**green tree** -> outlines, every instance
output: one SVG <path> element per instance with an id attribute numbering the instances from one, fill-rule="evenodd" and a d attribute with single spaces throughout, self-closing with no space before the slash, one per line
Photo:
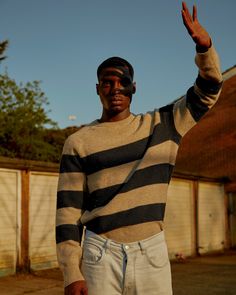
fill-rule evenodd
<path id="1" fill-rule="evenodd" d="M 55 154 L 56 150 L 53 145 L 44 140 L 45 132 L 45 128 L 57 129 L 57 124 L 48 117 L 48 112 L 45 111 L 45 107 L 48 105 L 48 101 L 44 93 L 41 89 L 38 81 L 29 82 L 24 85 L 22 84 L 19 85 L 5 73 L 6 74 L 0 75 L 0 127 L 0 155 L 4 156 L 28 159 L 50 161 L 55 158 Z"/>
<path id="2" fill-rule="evenodd" d="M 0 43 L 0 61 L 6 58 L 7 57 L 3 56 L 3 54 L 5 51 L 8 45 L 8 41 L 6 40 L 1 42 Z"/>
<path id="3" fill-rule="evenodd" d="M 61 156 L 62 150 L 65 140 L 68 136 L 82 128 L 83 126 L 77 127 L 79 126 L 71 126 L 64 129 L 45 129 L 44 132 L 44 141 L 50 144 L 54 147 L 54 153 L 50 160 L 53 162 L 57 162 L 59 161 Z"/>
<path id="4" fill-rule="evenodd" d="M 52 121 L 48 116 L 48 112 L 44 110 L 49 104 L 44 92 L 41 90 L 39 81 L 28 82 L 24 86 L 22 83 L 19 85 L 5 73 L 0 76 L 0 156 L 4 156 L 18 158 L 55 162 L 59 162 L 62 150 L 62 148 L 66 138 L 72 133 L 78 130 L 79 128 L 75 126 L 64 129 L 59 129 L 56 122 Z M 6 58 L 4 55 L 8 45 L 8 40 L 0 42 L 0 62 Z"/>

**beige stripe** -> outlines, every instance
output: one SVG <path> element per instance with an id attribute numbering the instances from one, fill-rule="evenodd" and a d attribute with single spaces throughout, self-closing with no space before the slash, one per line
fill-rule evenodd
<path id="1" fill-rule="evenodd" d="M 85 223 L 94 218 L 99 216 L 103 216 L 116 213 L 137 207 L 138 206 L 146 205 L 156 203 L 166 203 L 167 188 L 167 184 L 155 184 L 135 189 L 126 193 L 120 194 L 118 195 L 112 200 L 104 207 L 97 208 L 90 212 L 86 211 L 83 215 L 81 219 L 82 223 Z"/>
<path id="2" fill-rule="evenodd" d="M 88 176 L 88 185 L 90 193 L 91 193 L 96 190 L 108 187 L 125 182 L 131 172 L 135 170 L 139 163 L 139 161 L 134 161 L 129 163 L 110 168 L 102 170 Z"/>
<path id="3" fill-rule="evenodd" d="M 186 106 L 186 97 L 183 98 L 175 103 L 174 110 L 174 120 L 176 129 L 181 136 L 182 136 L 192 127 L 196 124 L 196 123 L 187 107 Z"/>
<path id="4" fill-rule="evenodd" d="M 77 172 L 75 173 L 62 173 L 59 175 L 58 190 L 58 191 L 67 190 L 78 191 L 76 190 L 82 191 L 85 184 L 85 175 L 82 173 Z"/>
<path id="5" fill-rule="evenodd" d="M 70 155 L 77 155 L 79 150 L 80 157 L 84 157 L 99 152 L 104 151 L 122 146 L 136 142 L 145 138 L 150 135 L 150 130 L 156 125 L 160 122 L 160 117 L 159 112 L 154 113 L 153 111 L 142 116 L 138 115 L 128 124 L 121 128 L 117 122 L 109 127 L 105 125 L 89 126 L 83 128 L 79 131 L 69 137 L 66 142 L 64 146 L 63 153 Z"/>
<path id="6" fill-rule="evenodd" d="M 220 66 L 220 62 L 218 54 L 215 49 L 214 46 L 211 46 L 206 53 L 197 53 L 195 57 L 195 60 L 196 64 L 199 68 L 200 75 L 207 80 L 209 80 L 217 82 L 221 82 L 222 80 L 222 76 Z"/>
<path id="7" fill-rule="evenodd" d="M 147 167 L 163 163 L 167 163 L 174 164 L 178 148 L 178 145 L 172 141 L 168 141 L 163 143 L 149 148 L 146 153 L 144 157 L 141 161 L 139 160 L 118 166 L 106 169 L 90 175 L 88 177 L 88 186 L 91 193 L 96 190 L 112 186 L 118 184 L 123 183 L 128 181 L 129 177 L 131 177 L 134 171 L 141 169 L 147 168 Z"/>
<path id="8" fill-rule="evenodd" d="M 61 208 L 57 210 L 56 215 L 56 223 L 57 227 L 59 225 L 68 224 L 72 224 L 76 225 L 79 219 L 80 219 L 81 211 L 83 210 L 70 207 L 65 207 L 67 208 Z"/>
<path id="9" fill-rule="evenodd" d="M 155 165 L 160 164 L 166 163 L 174 165 L 177 152 L 178 148 L 178 145 L 174 142 L 170 140 L 149 148 L 146 153 L 138 168 L 139 169 L 147 168 L 147 167 Z"/>

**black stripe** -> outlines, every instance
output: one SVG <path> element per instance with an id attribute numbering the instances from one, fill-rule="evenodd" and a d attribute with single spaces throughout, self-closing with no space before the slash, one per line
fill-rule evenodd
<path id="1" fill-rule="evenodd" d="M 171 105 L 167 105 L 161 108 L 160 109 L 161 126 L 163 126 L 160 132 L 165 133 L 166 133 L 166 139 L 164 140 L 171 140 L 175 142 L 177 144 L 179 144 L 181 139 L 181 136 L 176 129 L 174 120 L 174 116 L 173 112 L 174 104 L 169 104 Z"/>
<path id="2" fill-rule="evenodd" d="M 82 162 L 81 158 L 77 155 L 69 155 L 65 154 L 63 155 L 62 156 L 60 166 L 60 173 L 75 172 L 83 172 L 82 166 Z"/>
<path id="3" fill-rule="evenodd" d="M 181 138 L 180 134 L 176 131 L 173 116 L 173 112 L 167 112 L 163 109 L 161 112 L 161 116 L 162 120 L 161 124 L 158 124 L 155 126 L 151 135 L 143 139 L 136 142 L 101 152 L 95 153 L 84 158 L 83 157 L 83 162 L 84 170 L 87 175 L 94 173 L 100 170 L 113 167 L 127 163 L 137 160 L 142 159 L 144 155 L 148 148 L 166 141 L 171 140 L 178 144 L 179 144 Z"/>
<path id="4" fill-rule="evenodd" d="M 72 240 L 78 242 L 80 242 L 82 233 L 78 225 L 68 224 L 64 224 L 56 227 L 56 243 L 65 242 L 63 241 Z"/>
<path id="5" fill-rule="evenodd" d="M 125 226 L 137 224 L 154 221 L 162 221 L 164 218 L 165 207 L 165 203 L 160 203 L 158 204 L 152 204 L 141 206 L 124 211 L 117 213 L 96 218 L 85 224 L 87 229 L 99 234 L 118 228 Z"/>
<path id="6" fill-rule="evenodd" d="M 108 150 L 95 153 L 83 158 L 84 162 L 85 171 L 87 175 L 91 174 L 103 169 L 112 167 L 120 165 L 134 161 L 138 159 L 142 158 L 148 146 L 149 137 L 136 142 L 115 148 Z"/>
<path id="7" fill-rule="evenodd" d="M 194 87 L 191 87 L 187 92 L 186 105 L 190 112 L 192 116 L 196 122 L 200 120 L 203 115 L 209 110 L 206 104 L 203 103 L 200 98 L 194 91 Z"/>
<path id="8" fill-rule="evenodd" d="M 96 208 L 104 206 L 112 200 L 117 194 L 124 193 L 137 188 L 153 184 L 160 183 L 169 183 L 173 169 L 173 165 L 169 164 L 160 164 L 152 166 L 142 169 L 138 170 L 129 178 L 128 182 L 119 184 L 109 187 L 102 189 L 97 190 L 92 193 L 88 196 L 88 201 L 86 206 L 86 210 L 91 211 Z"/>
<path id="9" fill-rule="evenodd" d="M 83 208 L 84 194 L 84 192 L 80 191 L 59 191 L 57 194 L 57 209 L 63 208 L 66 207 L 71 207 L 81 209 Z"/>
<path id="10" fill-rule="evenodd" d="M 85 157 L 81 158 L 77 155 L 63 155 L 61 160 L 60 173 L 71 172 L 83 172 L 89 175 L 103 169 L 110 168 L 141 159 L 144 155 L 148 148 L 157 145 L 166 141 L 171 140 L 178 144 L 179 144 L 181 137 L 177 131 L 175 127 L 173 115 L 173 105 L 169 105 L 160 109 L 161 123 L 157 124 L 150 132 L 152 134 L 145 138 L 129 144 L 121 146 L 108 150 L 95 153 Z"/>
<path id="11" fill-rule="evenodd" d="M 209 80 L 204 79 L 204 78 L 199 75 L 197 76 L 196 82 L 197 86 L 205 92 L 209 94 L 217 94 L 220 90 L 222 86 L 223 82 L 216 82 Z"/>

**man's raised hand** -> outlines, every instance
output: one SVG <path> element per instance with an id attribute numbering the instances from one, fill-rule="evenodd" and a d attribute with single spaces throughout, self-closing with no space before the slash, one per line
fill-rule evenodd
<path id="1" fill-rule="evenodd" d="M 209 48 L 211 45 L 211 39 L 207 31 L 202 27 L 197 18 L 197 9 L 195 5 L 193 7 L 193 11 L 192 15 L 191 15 L 185 2 L 182 2 L 182 16 L 183 22 L 188 32 L 198 47 Z"/>

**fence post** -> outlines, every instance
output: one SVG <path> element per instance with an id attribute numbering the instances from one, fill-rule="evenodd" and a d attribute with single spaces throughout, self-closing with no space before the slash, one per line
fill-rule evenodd
<path id="1" fill-rule="evenodd" d="M 21 246 L 21 250 L 18 268 L 19 271 L 25 272 L 29 272 L 30 268 L 29 249 L 29 210 L 30 188 L 30 172 L 27 168 L 27 170 L 22 170 L 21 173 L 21 187 L 22 191 L 21 206 L 21 243 L 20 241 Z"/>

